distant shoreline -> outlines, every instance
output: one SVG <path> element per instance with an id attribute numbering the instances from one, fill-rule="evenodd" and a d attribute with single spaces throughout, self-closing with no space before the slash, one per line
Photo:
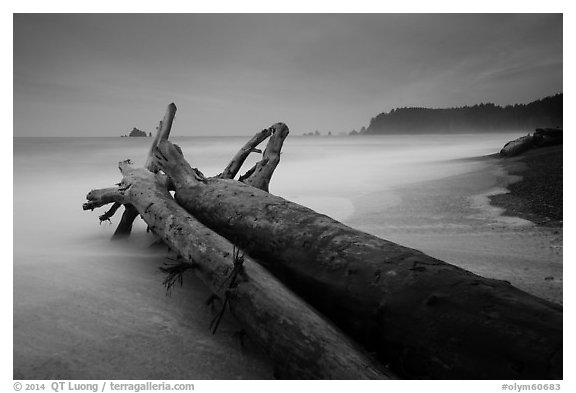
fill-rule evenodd
<path id="1" fill-rule="evenodd" d="M 509 193 L 490 196 L 490 204 L 505 209 L 504 215 L 518 217 L 529 220 L 540 226 L 559 228 L 563 226 L 563 171 L 563 145 L 549 147 L 534 149 L 513 158 L 496 158 L 506 171 L 510 174 L 522 176 L 521 180 L 508 186 Z"/>

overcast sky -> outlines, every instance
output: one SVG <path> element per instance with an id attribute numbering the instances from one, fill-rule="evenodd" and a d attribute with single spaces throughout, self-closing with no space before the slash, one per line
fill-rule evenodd
<path id="1" fill-rule="evenodd" d="M 127 133 L 134 127 L 153 132 L 168 103 L 175 102 L 178 108 L 172 135 L 249 135 L 278 121 L 286 122 L 294 135 L 319 129 L 322 133 L 348 132 L 369 124 L 370 118 L 384 111 L 403 106 L 449 107 L 488 102 L 499 104 L 525 103 L 562 91 L 562 14 L 482 15 L 354 14 L 324 15 L 201 15 L 189 14 L 105 15 L 16 14 L 14 18 L 14 136 L 116 136 Z"/>

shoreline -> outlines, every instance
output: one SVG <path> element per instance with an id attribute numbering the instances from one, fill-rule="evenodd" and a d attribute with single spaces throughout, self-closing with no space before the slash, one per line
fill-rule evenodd
<path id="1" fill-rule="evenodd" d="M 529 220 L 505 213 L 505 209 L 491 204 L 491 197 L 499 195 L 507 195 L 510 185 L 519 182 L 520 176 L 512 175 L 492 156 L 482 156 L 462 160 L 482 164 L 472 166 L 465 172 L 443 178 L 408 184 L 391 190 L 398 202 L 382 206 L 383 193 L 375 192 L 355 200 L 355 214 L 343 223 L 401 245 L 419 250 L 429 255 L 484 277 L 508 281 L 520 289 L 557 304 L 563 304 L 562 229 L 538 225 Z"/>
<path id="2" fill-rule="evenodd" d="M 532 222 L 539 226 L 558 228 L 563 227 L 563 181 L 562 164 L 563 152 L 562 145 L 534 149 L 512 158 L 501 158 L 495 154 L 489 157 L 497 160 L 497 165 L 501 166 L 510 176 L 518 176 L 520 180 L 514 181 L 507 185 L 508 193 L 489 196 L 491 205 L 504 209 L 503 215 L 521 218 Z"/>

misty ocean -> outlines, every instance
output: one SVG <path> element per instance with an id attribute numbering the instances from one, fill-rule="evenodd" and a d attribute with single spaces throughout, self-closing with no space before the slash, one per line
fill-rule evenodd
<path id="1" fill-rule="evenodd" d="M 184 286 L 167 297 L 157 268 L 167 261 L 165 251 L 148 247 L 154 240 L 139 219 L 128 242 L 109 242 L 122 211 L 112 218 L 112 225 L 97 220 L 104 210 L 82 212 L 82 204 L 90 189 L 109 187 L 121 180 L 116 162 L 129 158 L 141 167 L 153 138 L 14 138 L 14 379 L 256 379 L 272 377 L 271 365 L 264 354 L 248 339 L 242 344 L 235 321 L 227 314 L 215 336 L 208 329 L 213 313 L 205 304 L 210 292 L 192 274 L 185 277 Z M 528 221 L 500 215 L 502 211 L 489 205 L 487 196 L 503 192 L 512 179 L 493 160 L 481 157 L 498 152 L 505 142 L 522 135 L 518 133 L 483 134 L 337 137 L 287 137 L 280 163 L 271 181 L 270 192 L 309 207 L 359 229 L 421 251 L 485 276 L 504 279 L 523 289 L 561 304 L 562 300 L 562 231 L 536 227 Z M 248 137 L 174 137 L 170 139 L 181 146 L 189 163 L 210 177 L 219 173 Z M 252 154 L 241 173 L 258 160 L 258 154 Z"/>

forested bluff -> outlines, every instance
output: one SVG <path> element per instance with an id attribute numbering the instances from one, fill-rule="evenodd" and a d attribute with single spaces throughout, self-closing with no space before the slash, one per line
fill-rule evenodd
<path id="1" fill-rule="evenodd" d="M 387 113 L 383 112 L 372 118 L 368 127 L 362 127 L 360 131 L 353 130 L 350 135 L 363 134 L 371 135 L 382 134 L 438 133 L 487 132 L 519 130 L 524 130 L 528 132 L 540 127 L 563 127 L 563 93 L 553 95 L 525 104 L 520 104 L 501 106 L 490 103 L 483 103 L 471 106 L 438 109 L 417 107 L 406 107 L 393 109 Z"/>

